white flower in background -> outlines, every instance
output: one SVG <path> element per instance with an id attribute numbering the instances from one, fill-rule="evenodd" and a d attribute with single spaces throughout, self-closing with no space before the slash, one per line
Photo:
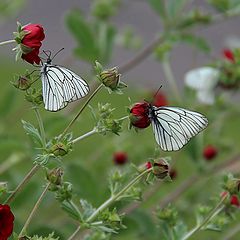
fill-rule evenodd
<path id="1" fill-rule="evenodd" d="M 216 86 L 218 82 L 220 72 L 216 69 L 211 67 L 200 67 L 202 68 L 197 68 L 190 71 L 185 74 L 185 85 L 197 91 L 197 97 L 199 101 L 205 104 L 209 104 L 211 105 L 214 103 L 215 97 L 214 89 Z"/>

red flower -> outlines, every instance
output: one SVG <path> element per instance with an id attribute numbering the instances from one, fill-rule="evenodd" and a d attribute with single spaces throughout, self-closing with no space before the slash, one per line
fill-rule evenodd
<path id="1" fill-rule="evenodd" d="M 10 235 L 12 234 L 13 228 L 14 216 L 10 209 L 11 208 L 7 205 L 4 205 L 0 204 L 0 240 L 7 240 Z"/>
<path id="2" fill-rule="evenodd" d="M 233 63 L 235 63 L 235 58 L 233 52 L 229 49 L 224 49 L 223 52 L 223 54 L 225 58 Z"/>
<path id="3" fill-rule="evenodd" d="M 212 160 L 215 156 L 216 158 L 217 153 L 218 153 L 217 149 L 213 146 L 212 145 L 208 145 L 208 146 L 204 148 L 203 155 L 206 160 Z"/>
<path id="4" fill-rule="evenodd" d="M 145 102 L 143 103 L 137 103 L 131 108 L 130 113 L 131 113 L 130 117 L 131 125 L 138 128 L 145 128 L 149 126 L 151 122 L 150 123 L 149 112 L 149 104 Z"/>
<path id="5" fill-rule="evenodd" d="M 115 164 L 119 165 L 123 165 L 124 164 L 128 161 L 128 157 L 126 153 L 124 152 L 118 152 L 114 153 L 113 159 L 115 163 Z"/>
<path id="6" fill-rule="evenodd" d="M 39 50 L 42 44 L 41 41 L 44 40 L 45 36 L 44 34 L 44 30 L 42 26 L 38 24 L 29 24 L 25 26 L 24 25 L 23 30 L 28 32 L 23 38 L 21 43 L 31 49 L 31 51 L 25 54 L 24 52 L 21 57 L 26 61 L 32 64 L 37 63 L 35 64 L 40 64 Z"/>
<path id="7" fill-rule="evenodd" d="M 240 203 L 237 195 L 232 195 L 230 201 L 231 205 L 233 205 L 239 207 L 240 207 Z"/>
<path id="8" fill-rule="evenodd" d="M 153 168 L 152 167 L 152 166 L 151 162 L 149 162 L 145 163 L 146 170 L 147 169 Z"/>
<path id="9" fill-rule="evenodd" d="M 158 92 L 154 97 L 152 105 L 157 106 L 155 107 L 167 106 L 168 104 L 167 98 L 166 97 L 162 92 Z"/>

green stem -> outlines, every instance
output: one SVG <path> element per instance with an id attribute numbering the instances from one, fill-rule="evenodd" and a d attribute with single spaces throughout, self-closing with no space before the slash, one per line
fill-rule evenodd
<path id="1" fill-rule="evenodd" d="M 26 232 L 27 228 L 29 225 L 36 211 L 39 207 L 41 202 L 46 194 L 48 189 L 50 185 L 50 183 L 48 183 L 44 189 L 42 193 L 34 206 L 30 214 L 21 231 L 19 235 L 19 237 L 22 237 Z"/>
<path id="2" fill-rule="evenodd" d="M 40 167 L 40 165 L 35 164 L 32 168 L 20 183 L 16 188 L 10 195 L 5 202 L 5 204 L 10 204 L 15 197 L 17 193 L 21 191 L 26 184 L 39 169 Z"/>
<path id="3" fill-rule="evenodd" d="M 39 126 L 41 136 L 42 140 L 42 144 L 44 149 L 46 148 L 46 139 L 44 127 L 42 119 L 40 114 L 39 109 L 37 106 L 32 107 L 34 108 L 34 111 L 36 115 Z"/>
<path id="4" fill-rule="evenodd" d="M 228 196 L 228 194 L 225 195 L 227 196 L 222 197 L 220 201 L 215 207 L 215 208 L 211 210 L 207 217 L 198 225 L 186 234 L 181 240 L 185 240 L 192 236 L 194 234 L 201 230 L 201 228 L 205 226 L 209 221 L 217 215 L 218 215 L 219 211 L 220 213 L 224 207 L 225 206 L 222 206 L 223 203 Z"/>
<path id="5" fill-rule="evenodd" d="M 113 202 L 117 201 L 120 196 L 129 189 L 137 182 L 146 174 L 153 170 L 151 168 L 144 171 L 135 178 L 130 182 L 120 191 L 117 194 L 113 195 L 97 209 L 93 212 L 93 213 L 86 221 L 86 222 L 90 222 L 94 221 L 100 212 L 101 212 L 110 206 Z"/>
<path id="6" fill-rule="evenodd" d="M 176 83 L 175 77 L 174 77 L 172 69 L 170 64 L 169 57 L 166 57 L 163 62 L 162 64 L 163 70 L 165 76 L 167 81 L 168 81 L 171 91 L 173 95 L 178 100 L 176 101 L 181 102 L 181 96 Z"/>
<path id="7" fill-rule="evenodd" d="M 1 42 L 0 41 L 0 46 L 9 44 L 13 43 L 17 43 L 16 42 L 15 40 L 9 40 Z"/>
<path id="8" fill-rule="evenodd" d="M 86 107 L 91 100 L 101 88 L 102 88 L 103 84 L 100 84 L 90 96 L 87 100 L 83 105 L 82 107 L 77 114 L 68 125 L 62 133 L 61 136 L 63 137 L 75 122 Z"/>
<path id="9" fill-rule="evenodd" d="M 81 228 L 81 226 L 78 226 L 78 227 L 74 232 L 68 239 L 69 240 L 73 240 L 80 230 Z"/>
<path id="10" fill-rule="evenodd" d="M 76 139 L 72 140 L 72 143 L 75 143 L 82 140 L 83 139 L 88 137 L 96 133 L 97 133 L 97 131 L 95 127 L 94 129 L 86 133 L 81 136 L 77 137 Z"/>

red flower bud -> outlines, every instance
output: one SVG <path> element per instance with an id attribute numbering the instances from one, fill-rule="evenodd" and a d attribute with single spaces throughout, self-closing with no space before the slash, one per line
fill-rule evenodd
<path id="1" fill-rule="evenodd" d="M 29 24 L 23 27 L 24 32 L 25 31 L 28 32 L 23 38 L 21 44 L 31 49 L 31 51 L 25 54 L 24 52 L 21 57 L 26 61 L 32 64 L 37 63 L 35 64 L 40 64 L 39 50 L 42 44 L 41 41 L 44 40 L 45 36 L 44 34 L 44 30 L 42 26 L 38 24 Z"/>
<path id="2" fill-rule="evenodd" d="M 12 233 L 13 229 L 14 216 L 10 209 L 11 208 L 7 205 L 4 205 L 0 204 L 0 239 L 3 240 L 7 240 Z"/>
<path id="3" fill-rule="evenodd" d="M 233 63 L 235 63 L 235 58 L 233 52 L 229 49 L 224 49 L 223 52 L 224 57 L 228 60 Z"/>
<path id="4" fill-rule="evenodd" d="M 216 158 L 217 153 L 218 153 L 217 149 L 213 146 L 211 145 L 209 145 L 205 147 L 203 153 L 204 158 L 207 160 L 212 160 L 215 156 Z"/>
<path id="5" fill-rule="evenodd" d="M 149 126 L 151 122 L 150 123 L 149 112 L 149 104 L 145 102 L 143 103 L 137 103 L 131 108 L 130 113 L 131 113 L 130 117 L 131 125 L 138 128 L 145 128 Z"/>
<path id="6" fill-rule="evenodd" d="M 150 162 L 149 162 L 145 163 L 145 165 L 146 169 L 150 169 L 152 167 L 152 163 Z"/>
<path id="7" fill-rule="evenodd" d="M 158 92 L 154 97 L 152 104 L 153 105 L 157 107 L 166 106 L 168 105 L 168 102 L 166 97 L 162 92 Z"/>
<path id="8" fill-rule="evenodd" d="M 114 154 L 113 159 L 114 163 L 118 165 L 122 165 L 126 163 L 128 161 L 128 157 L 126 153 L 124 152 L 117 152 L 115 153 Z"/>
<path id="9" fill-rule="evenodd" d="M 230 199 L 231 206 L 232 205 L 239 207 L 240 207 L 240 204 L 239 199 L 237 195 L 232 195 Z"/>

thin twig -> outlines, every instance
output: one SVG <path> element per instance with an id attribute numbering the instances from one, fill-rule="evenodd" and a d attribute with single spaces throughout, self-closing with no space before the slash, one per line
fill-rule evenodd
<path id="1" fill-rule="evenodd" d="M 119 66 L 118 68 L 120 73 L 124 73 L 130 70 L 136 66 L 144 60 L 150 55 L 151 55 L 153 51 L 160 43 L 164 41 L 164 39 L 162 36 L 158 36 L 148 45 L 144 48 L 135 56 L 131 59 L 125 63 Z"/>
<path id="2" fill-rule="evenodd" d="M 68 239 L 69 240 L 73 240 L 79 232 L 81 228 L 81 226 L 78 226 L 78 227 L 75 231 Z"/>
<path id="3" fill-rule="evenodd" d="M 103 84 L 100 84 L 90 96 L 81 108 L 77 114 L 68 125 L 62 133 L 61 136 L 63 137 L 68 131 L 74 123 L 78 118 L 83 111 L 91 100 L 100 89 L 102 88 Z"/>
<path id="4" fill-rule="evenodd" d="M 26 184 L 39 169 L 40 167 L 40 165 L 35 164 L 24 178 L 16 188 L 10 195 L 5 202 L 5 204 L 10 204 L 15 197 L 17 193 L 21 191 Z"/>
<path id="5" fill-rule="evenodd" d="M 39 198 L 33 208 L 21 231 L 19 235 L 19 237 L 22 237 L 25 233 L 37 209 L 38 209 L 41 202 L 46 194 L 48 189 L 50 185 L 50 182 L 48 183 L 47 184 Z"/>
<path id="6" fill-rule="evenodd" d="M 94 129 L 86 133 L 81 136 L 78 137 L 73 140 L 72 141 L 73 144 L 77 142 L 82 140 L 83 139 L 88 137 L 96 133 L 97 133 L 97 129 L 95 127 Z"/>

